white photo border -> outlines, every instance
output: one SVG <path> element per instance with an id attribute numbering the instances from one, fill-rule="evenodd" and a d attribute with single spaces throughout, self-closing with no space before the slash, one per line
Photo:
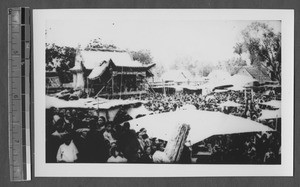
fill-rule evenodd
<path id="1" fill-rule="evenodd" d="M 270 10 L 230 9 L 173 9 L 78 9 L 35 9 L 33 12 L 33 30 L 34 96 L 34 164 L 35 168 L 34 172 L 36 177 L 209 177 L 218 177 L 222 176 L 226 177 L 243 176 L 293 176 L 294 148 L 294 10 Z M 281 146 L 282 158 L 281 165 L 226 165 L 192 164 L 188 165 L 172 164 L 85 164 L 78 163 L 72 164 L 66 164 L 46 163 L 45 150 L 45 67 L 45 28 L 47 20 L 69 20 L 79 18 L 74 15 L 80 16 L 81 20 L 87 19 L 89 20 L 98 17 L 104 18 L 108 16 L 115 19 L 143 20 L 144 18 L 155 20 L 169 19 L 182 20 L 270 20 L 281 20 L 282 46 L 282 135 L 282 148 Z"/>

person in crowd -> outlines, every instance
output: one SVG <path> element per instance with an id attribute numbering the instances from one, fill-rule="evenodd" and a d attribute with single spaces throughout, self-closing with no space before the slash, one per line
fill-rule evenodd
<path id="1" fill-rule="evenodd" d="M 64 141 L 65 142 L 61 145 L 60 146 L 57 152 L 57 157 L 56 155 L 57 162 L 74 162 L 78 159 L 77 154 L 79 153 L 77 148 L 73 142 L 73 140 L 71 134 L 66 134 L 63 139 Z"/>
<path id="2" fill-rule="evenodd" d="M 88 161 L 92 163 L 101 163 L 106 162 L 109 154 L 109 145 L 105 142 L 104 135 L 103 137 L 104 130 L 102 130 L 97 122 L 98 120 L 95 119 L 90 122 L 90 131 L 88 131 L 87 136 L 87 149 Z"/>
<path id="3" fill-rule="evenodd" d="M 273 164 L 275 161 L 275 154 L 272 149 L 273 148 L 268 148 L 268 150 L 265 154 L 263 162 L 266 164 Z"/>
<path id="4" fill-rule="evenodd" d="M 117 140 L 115 139 L 114 134 L 115 136 L 115 131 L 113 130 L 112 125 L 111 123 L 107 123 L 106 126 L 105 131 L 104 129 L 103 136 L 106 141 L 107 141 L 110 146 L 113 144 L 115 144 Z"/>
<path id="5" fill-rule="evenodd" d="M 144 152 L 140 158 L 140 162 L 143 163 L 153 163 L 152 152 L 151 147 L 149 146 L 145 146 Z"/>
<path id="6" fill-rule="evenodd" d="M 134 130 L 130 130 L 130 124 L 129 122 L 125 122 L 123 125 L 123 129 L 119 139 L 117 143 L 117 145 L 122 153 L 124 154 L 125 158 L 127 158 L 128 162 L 136 162 L 138 158 L 138 154 L 137 153 L 139 149 L 140 145 L 140 144 L 137 138 L 136 133 Z"/>
<path id="7" fill-rule="evenodd" d="M 111 157 L 108 158 L 107 162 L 110 163 L 126 163 L 127 161 L 127 159 L 123 156 L 122 152 L 120 152 L 118 148 L 116 146 L 112 148 L 111 151 Z"/>
<path id="8" fill-rule="evenodd" d="M 184 145 L 181 155 L 180 160 L 179 158 L 179 163 L 185 164 L 189 164 L 192 163 L 192 146 L 190 141 L 187 141 Z"/>

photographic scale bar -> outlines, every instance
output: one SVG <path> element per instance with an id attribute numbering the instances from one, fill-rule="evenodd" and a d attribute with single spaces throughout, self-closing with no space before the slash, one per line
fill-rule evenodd
<path id="1" fill-rule="evenodd" d="M 9 8 L 8 11 L 8 114 L 9 136 L 9 154 L 10 176 L 10 181 L 24 181 L 31 180 L 31 171 L 30 148 L 30 8 L 19 8 Z"/>

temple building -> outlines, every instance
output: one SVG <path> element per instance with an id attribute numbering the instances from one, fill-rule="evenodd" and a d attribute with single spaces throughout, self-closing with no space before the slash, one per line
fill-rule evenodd
<path id="1" fill-rule="evenodd" d="M 99 51 L 84 51 L 78 50 L 75 59 L 75 66 L 69 70 L 73 73 L 73 86 L 74 90 L 84 90 L 90 97 L 95 96 L 102 96 L 110 98 L 114 97 L 121 97 L 127 95 L 132 95 L 143 94 L 147 91 L 146 87 L 147 83 L 146 78 L 153 76 L 150 70 L 155 65 L 154 63 L 146 65 L 143 65 L 141 62 L 133 60 L 129 53 L 122 51 L 109 51 L 105 50 Z"/>

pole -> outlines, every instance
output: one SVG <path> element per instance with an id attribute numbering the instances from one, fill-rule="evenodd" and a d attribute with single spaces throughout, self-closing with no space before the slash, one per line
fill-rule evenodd
<path id="1" fill-rule="evenodd" d="M 163 94 L 166 95 L 165 84 L 164 80 L 162 80 L 163 84 Z"/>
<path id="2" fill-rule="evenodd" d="M 113 96 L 114 90 L 114 75 L 112 75 L 112 89 L 111 93 L 112 91 L 111 96 Z"/>
<path id="3" fill-rule="evenodd" d="M 278 115 L 276 115 L 275 130 L 277 131 L 278 129 Z"/>
<path id="4" fill-rule="evenodd" d="M 122 68 L 121 78 L 120 89 L 120 98 L 118 99 L 121 99 L 122 93 L 122 89 L 123 75 L 123 66 Z"/>

